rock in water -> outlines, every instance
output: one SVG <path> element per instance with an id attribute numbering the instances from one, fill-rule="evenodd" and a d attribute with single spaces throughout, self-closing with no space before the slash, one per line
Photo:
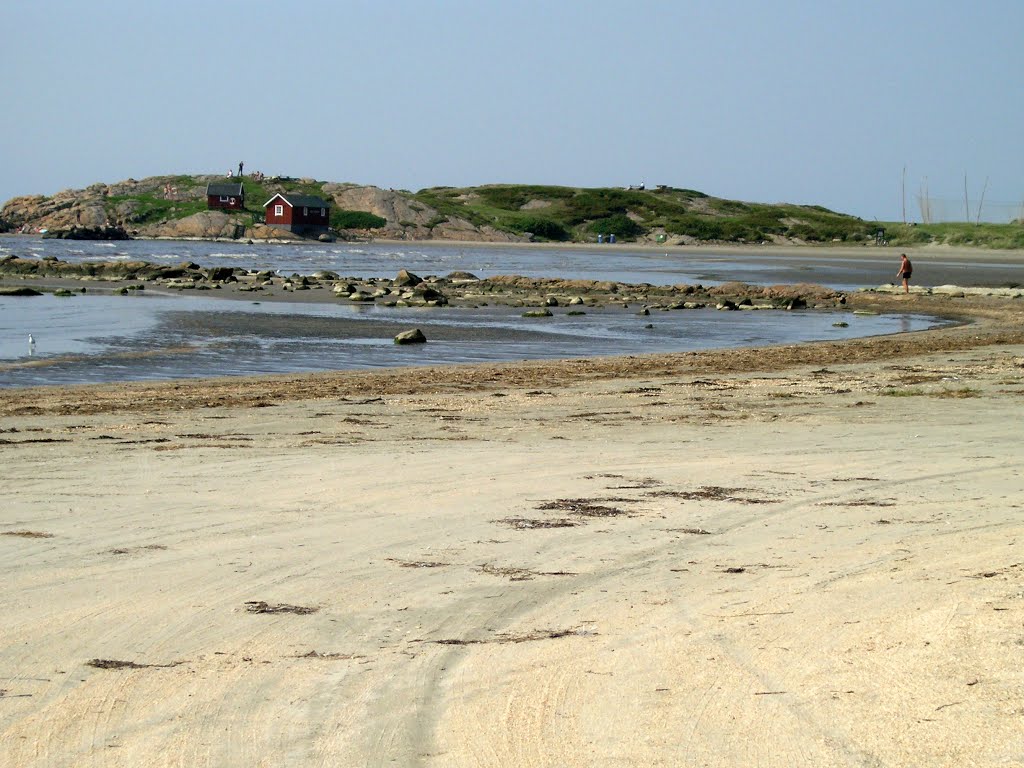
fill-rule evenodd
<path id="1" fill-rule="evenodd" d="M 394 343 L 403 345 L 406 344 L 415 344 L 426 343 L 427 339 L 421 330 L 417 328 L 411 330 L 405 331 L 398 334 L 394 337 Z"/>
<path id="2" fill-rule="evenodd" d="M 131 240 L 130 236 L 124 228 L 117 226 L 83 227 L 73 226 L 68 229 L 50 231 L 43 235 L 44 239 L 94 240 L 108 241 L 113 240 Z"/>
<path id="3" fill-rule="evenodd" d="M 405 269 L 401 269 L 398 273 L 394 282 L 394 285 L 398 287 L 411 287 L 423 282 L 421 278 Z"/>

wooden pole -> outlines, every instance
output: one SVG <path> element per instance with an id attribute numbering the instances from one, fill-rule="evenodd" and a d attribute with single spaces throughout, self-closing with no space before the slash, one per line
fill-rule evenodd
<path id="1" fill-rule="evenodd" d="M 905 190 L 906 170 L 906 166 L 904 165 L 902 174 L 901 187 L 902 211 L 903 224 L 907 225 L 906 208 L 906 194 Z"/>
<path id="2" fill-rule="evenodd" d="M 965 172 L 964 179 L 964 190 L 965 212 L 965 220 L 968 224 L 970 220 L 970 215 L 968 199 L 968 195 L 967 176 Z"/>
<path id="3" fill-rule="evenodd" d="M 980 223 L 980 219 L 985 193 L 987 191 L 987 187 L 989 179 L 987 176 L 984 184 L 980 200 L 979 201 L 978 211 L 976 221 L 976 225 Z"/>

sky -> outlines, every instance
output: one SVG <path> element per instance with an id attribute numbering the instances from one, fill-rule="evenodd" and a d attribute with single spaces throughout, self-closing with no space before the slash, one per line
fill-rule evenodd
<path id="1" fill-rule="evenodd" d="M 814 204 L 875 221 L 921 220 L 917 197 L 923 190 L 962 208 L 966 181 L 971 217 L 977 202 L 1024 206 L 1024 3 L 1020 0 L 775 0 L 618 0 L 302 0 L 202 0 L 6 0 L 0 43 L 0 200 L 134 178 L 177 173 L 225 173 L 243 160 L 248 171 L 400 189 L 514 183 L 589 187 L 664 184 L 752 202 Z"/>

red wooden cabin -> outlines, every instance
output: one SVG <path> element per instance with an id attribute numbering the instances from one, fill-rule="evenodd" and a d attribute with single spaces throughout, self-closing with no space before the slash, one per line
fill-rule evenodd
<path id="1" fill-rule="evenodd" d="M 227 183 L 211 184 L 207 186 L 206 192 L 208 209 L 217 209 L 240 210 L 244 209 L 244 188 L 241 183 L 233 184 Z"/>
<path id="2" fill-rule="evenodd" d="M 330 203 L 318 197 L 301 195 L 286 195 L 278 193 L 265 204 L 265 219 L 267 225 L 299 234 L 321 234 L 329 231 Z"/>

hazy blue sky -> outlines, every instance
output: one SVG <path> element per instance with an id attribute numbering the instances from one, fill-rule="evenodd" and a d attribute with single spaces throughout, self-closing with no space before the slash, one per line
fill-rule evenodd
<path id="1" fill-rule="evenodd" d="M 555 0 L 194 1 L 8 0 L 3 10 L 0 199 L 167 173 L 225 172 L 244 159 L 246 170 L 408 189 L 506 182 L 591 186 L 668 184 L 749 201 L 819 204 L 866 218 L 901 219 L 901 179 L 905 166 L 908 219 L 919 217 L 915 196 L 926 181 L 931 195 L 963 201 L 965 173 L 974 200 L 988 177 L 986 201 L 1024 204 L 1024 0 L 751 1 Z"/>

